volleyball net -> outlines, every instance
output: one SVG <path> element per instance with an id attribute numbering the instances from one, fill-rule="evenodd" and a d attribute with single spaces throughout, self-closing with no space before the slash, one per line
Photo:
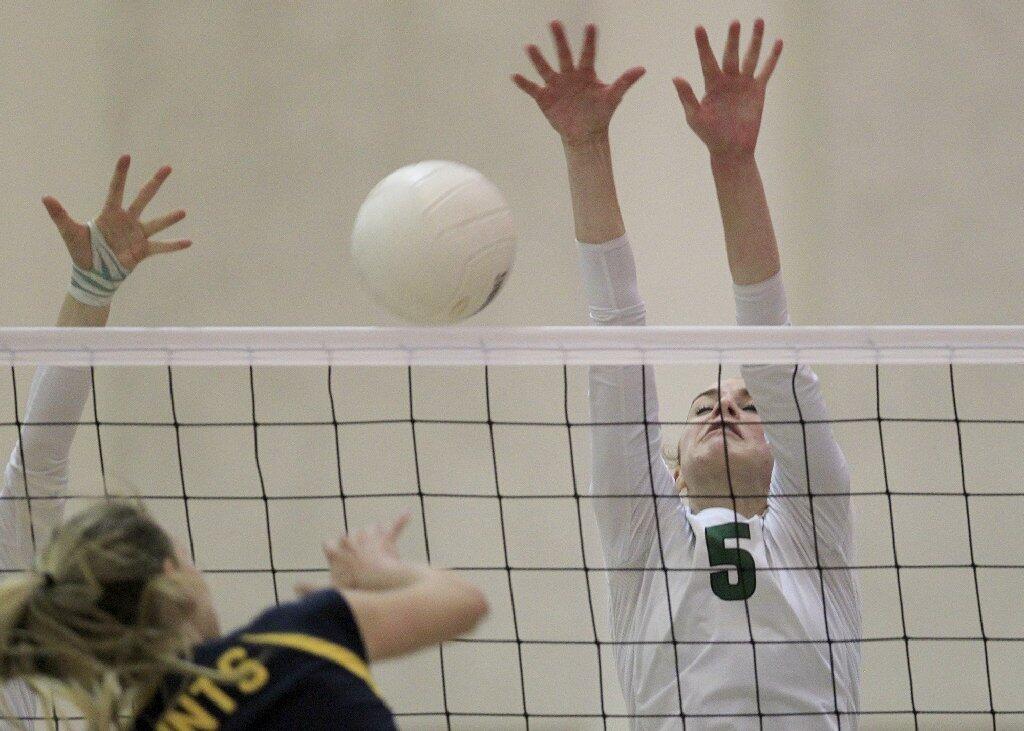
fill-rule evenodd
<path id="1" fill-rule="evenodd" d="M 860 724 L 862 728 L 1024 726 L 1024 534 L 1019 517 L 1024 509 L 1024 328 L 614 328 L 559 328 L 376 328 L 0 329 L 0 443 L 13 445 L 21 430 L 33 367 L 41 363 L 92 368 L 93 388 L 73 446 L 68 513 L 96 498 L 124 495 L 141 498 L 158 520 L 189 549 L 209 580 L 226 629 L 239 626 L 268 605 L 291 599 L 298 581 L 327 581 L 320 545 L 337 534 L 411 510 L 416 515 L 402 543 L 403 556 L 454 568 L 486 590 L 492 614 L 472 636 L 374 668 L 375 675 L 403 728 L 629 728 L 632 721 L 619 685 L 608 615 L 607 575 L 590 493 L 590 422 L 586 372 L 590 364 L 654 365 L 665 441 L 678 440 L 694 395 L 748 363 L 808 363 L 817 371 L 829 403 L 833 430 L 850 464 L 856 551 L 852 572 L 861 589 L 863 618 Z M 39 500 L 29 483 L 23 501 Z"/>

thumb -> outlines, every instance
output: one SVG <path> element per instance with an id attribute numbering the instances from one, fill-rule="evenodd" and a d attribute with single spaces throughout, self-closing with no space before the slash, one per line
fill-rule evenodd
<path id="1" fill-rule="evenodd" d="M 390 529 L 388 533 L 389 538 L 393 541 L 397 540 L 400 535 L 404 530 L 410 521 L 412 515 L 412 511 L 406 511 L 400 515 Z"/>
<path id="2" fill-rule="evenodd" d="M 672 80 L 687 117 L 688 118 L 692 117 L 698 110 L 700 104 L 690 84 L 683 77 L 677 77 Z"/>
<path id="3" fill-rule="evenodd" d="M 70 216 L 58 200 L 51 196 L 46 196 L 41 200 L 44 206 L 51 219 L 64 239 L 69 243 L 74 239 L 78 225 Z"/>
<path id="4" fill-rule="evenodd" d="M 610 90 L 613 101 L 617 105 L 632 86 L 646 73 L 646 69 L 642 67 L 634 67 L 624 72 L 611 86 Z"/>

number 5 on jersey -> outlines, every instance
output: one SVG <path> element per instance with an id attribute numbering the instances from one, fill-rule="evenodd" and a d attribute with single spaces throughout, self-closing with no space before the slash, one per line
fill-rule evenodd
<path id="1" fill-rule="evenodd" d="M 710 567 L 729 566 L 730 569 L 712 572 L 710 576 L 711 588 L 716 596 L 727 601 L 736 601 L 748 599 L 756 590 L 756 572 L 755 561 L 749 552 L 739 547 L 739 538 L 750 539 L 750 528 L 748 524 L 732 522 L 706 528 L 705 532 Z M 726 539 L 735 539 L 737 544 L 735 548 L 725 546 Z M 737 580 L 735 584 L 730 582 L 730 574 L 733 570 L 737 573 Z"/>

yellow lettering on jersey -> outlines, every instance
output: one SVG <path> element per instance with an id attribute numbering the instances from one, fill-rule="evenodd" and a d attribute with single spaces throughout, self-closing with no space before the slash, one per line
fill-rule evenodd
<path id="1" fill-rule="evenodd" d="M 160 726 L 179 731 L 216 731 L 220 724 L 216 719 L 194 699 L 187 695 L 180 695 L 175 702 L 175 707 L 165 712 L 161 719 Z"/>
<path id="2" fill-rule="evenodd" d="M 233 678 L 239 678 L 235 683 L 240 691 L 246 694 L 251 694 L 263 688 L 269 679 L 269 672 L 265 666 L 257 660 L 249 657 L 245 648 L 239 647 L 233 647 L 223 653 L 217 660 L 217 668 L 221 673 Z"/>
<path id="3" fill-rule="evenodd" d="M 226 714 L 233 714 L 237 708 L 237 702 L 233 699 L 219 686 L 210 677 L 200 677 L 189 687 L 189 693 L 197 698 L 205 697 L 209 700 L 221 711 Z"/>
<path id="4" fill-rule="evenodd" d="M 166 708 L 157 725 L 157 731 L 216 731 L 221 723 L 198 701 L 205 700 L 227 716 L 237 712 L 238 704 L 213 678 L 199 677 Z M 264 687 L 270 679 L 269 670 L 259 660 L 249 657 L 246 648 L 235 646 L 221 654 L 216 663 L 217 671 L 227 677 L 221 682 L 234 684 L 241 692 L 250 695 Z"/>
<path id="5" fill-rule="evenodd" d="M 289 648 L 320 657 L 338 665 L 365 682 L 368 687 L 380 698 L 380 693 L 365 662 L 355 653 L 347 648 L 324 639 L 299 633 L 259 633 L 259 634 L 242 634 L 241 639 L 252 644 L 269 645 Z"/>

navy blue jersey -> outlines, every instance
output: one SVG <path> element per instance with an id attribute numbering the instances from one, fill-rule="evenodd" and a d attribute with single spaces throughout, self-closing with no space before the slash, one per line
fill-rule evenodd
<path id="1" fill-rule="evenodd" d="M 231 634 L 199 645 L 195 650 L 196 663 L 222 671 L 237 680 L 231 685 L 204 677 L 171 680 L 136 721 L 136 730 L 183 731 L 205 729 L 396 729 L 392 715 L 381 698 L 368 669 L 366 654 L 354 616 L 345 600 L 333 589 L 314 593 L 300 601 L 269 609 L 248 625 Z"/>

